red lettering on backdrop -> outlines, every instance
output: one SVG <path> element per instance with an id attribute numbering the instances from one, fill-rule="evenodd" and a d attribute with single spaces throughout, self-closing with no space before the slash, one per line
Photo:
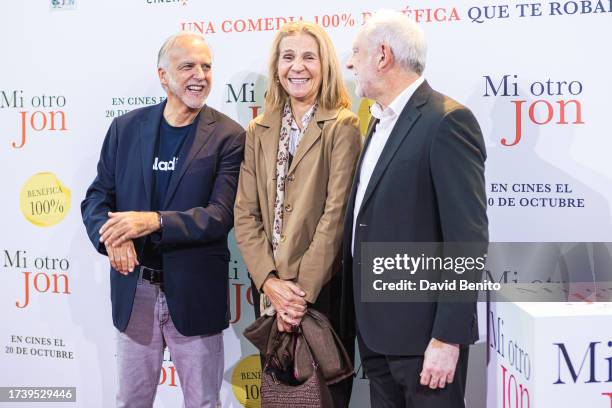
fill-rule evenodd
<path id="1" fill-rule="evenodd" d="M 555 123 L 559 125 L 578 124 L 585 124 L 582 118 L 581 103 L 577 100 L 559 100 L 555 102 L 558 107 L 559 115 L 559 119 Z M 531 123 L 538 125 L 546 125 L 550 123 L 554 117 L 556 110 L 554 105 L 543 99 L 539 99 L 530 104 L 528 110 L 528 118 Z M 523 136 L 522 121 L 522 106 L 527 100 L 510 101 L 515 105 L 515 132 L 514 139 L 511 143 L 506 137 L 502 137 L 501 141 L 502 145 L 510 147 L 518 144 Z M 566 110 L 568 106 L 574 106 L 575 110 L 574 121 L 569 123 L 566 119 Z M 543 120 L 536 118 L 535 110 L 538 105 L 544 107 L 545 111 L 545 117 Z"/>
<path id="2" fill-rule="evenodd" d="M 502 371 L 502 408 L 530 408 L 530 394 L 526 386 L 518 383 L 514 375 L 510 375 L 506 381 L 507 368 L 500 364 Z M 513 405 L 511 399 L 512 395 L 512 391 L 514 391 L 514 403 Z M 514 383 L 512 387 L 510 386 Z"/>
<path id="3" fill-rule="evenodd" d="M 235 311 L 235 316 L 234 320 L 230 321 L 230 324 L 234 324 L 240 321 L 241 315 L 241 293 L 242 293 L 241 289 L 244 284 L 240 284 L 236 283 L 232 285 L 235 287 L 235 304 L 236 302 Z"/>
<path id="4" fill-rule="evenodd" d="M 537 100 L 532 103 L 529 108 L 529 117 L 532 123 L 540 125 L 544 125 L 548 123 L 552 120 L 554 112 L 553 106 L 547 101 L 540 99 L 542 100 Z M 543 103 L 546 107 L 547 114 L 546 119 L 542 122 L 538 121 L 535 115 L 535 110 L 538 103 Z"/>
<path id="5" fill-rule="evenodd" d="M 160 380 L 159 385 L 164 385 L 167 381 L 167 385 L 171 387 L 177 387 L 176 380 L 176 369 L 174 365 L 169 366 L 161 368 Z M 168 376 L 168 372 L 169 370 L 169 374 Z"/>
<path id="6" fill-rule="evenodd" d="M 510 144 L 504 136 L 501 140 L 502 145 L 507 146 L 513 146 L 519 143 L 521 139 L 522 135 L 521 110 L 521 105 L 527 101 L 525 100 L 519 100 L 515 101 L 511 101 L 511 103 L 515 104 L 515 126 L 516 132 L 514 141 Z"/>
<path id="7" fill-rule="evenodd" d="M 576 110 L 576 119 L 572 124 L 582 124 L 586 123 L 582 120 L 581 107 L 581 103 L 576 100 L 561 101 L 557 101 L 560 108 L 560 117 L 558 122 L 555 123 L 560 124 L 569 124 L 565 119 L 565 114 L 566 106 L 570 104 L 570 103 L 574 105 Z"/>
<path id="8" fill-rule="evenodd" d="M 67 130 L 65 113 L 62 111 L 56 111 L 50 112 L 36 111 L 31 114 L 28 122 L 26 115 L 30 112 L 24 111 L 20 112 L 21 120 L 21 139 L 19 145 L 15 142 L 12 142 L 12 148 L 19 149 L 25 146 L 27 137 L 27 133 L 28 123 L 31 130 L 40 132 L 44 130 L 55 131 L 63 131 Z M 56 116 L 59 116 L 61 127 L 59 128 L 56 127 Z M 46 126 L 50 123 L 49 127 Z"/>
<path id="9" fill-rule="evenodd" d="M 234 297 L 235 301 L 235 318 L 229 324 L 234 324 L 240 321 L 241 317 L 242 301 L 242 288 L 246 284 L 235 283 L 231 284 L 235 287 L 235 293 Z M 251 289 L 250 285 L 246 285 L 245 296 L 246 303 L 252 306 L 253 304 Z"/>
<path id="10" fill-rule="evenodd" d="M 607 396 L 609 397 L 610 403 L 610 408 L 612 408 L 612 392 L 608 392 L 610 393 L 602 393 L 602 395 Z"/>
<path id="11" fill-rule="evenodd" d="M 257 117 L 258 116 L 258 112 L 261 107 L 262 106 L 250 106 L 249 108 L 251 109 L 252 113 L 252 117 L 253 119 Z"/>
<path id="12" fill-rule="evenodd" d="M 50 288 L 52 294 L 71 294 L 69 287 L 69 277 L 65 274 L 51 274 L 51 280 L 48 275 L 42 272 L 35 274 L 32 278 L 32 282 L 29 280 L 33 272 L 23 271 L 24 281 L 24 297 L 21 303 L 18 299 L 15 303 L 16 307 L 21 309 L 25 308 L 29 305 L 30 297 L 30 286 L 32 286 L 35 292 L 42 293 L 48 293 Z M 60 285 L 60 277 L 63 285 Z"/>

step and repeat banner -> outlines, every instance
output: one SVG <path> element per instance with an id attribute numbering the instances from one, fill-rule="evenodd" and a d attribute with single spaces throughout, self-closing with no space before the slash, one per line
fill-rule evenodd
<path id="1" fill-rule="evenodd" d="M 245 125 L 263 110 L 269 48 L 274 33 L 284 22 L 302 19 L 317 22 L 328 30 L 343 64 L 348 59 L 357 30 L 378 7 L 400 10 L 423 25 L 430 46 L 425 76 L 433 87 L 469 106 L 480 122 L 489 151 L 486 172 L 491 241 L 612 241 L 612 166 L 609 155 L 612 150 L 609 97 L 612 90 L 611 61 L 608 43 L 612 37 L 612 1 L 416 1 L 379 0 L 284 2 L 210 2 L 191 0 L 41 0 L 3 3 L 0 17 L 2 72 L 0 79 L 0 210 L 0 386 L 76 386 L 76 403 L 58 403 L 54 406 L 113 407 L 116 387 L 115 330 L 111 322 L 108 261 L 94 251 L 82 225 L 79 206 L 93 177 L 103 138 L 113 118 L 135 109 L 160 102 L 165 97 L 156 75 L 156 55 L 164 39 L 180 29 L 204 34 L 213 51 L 213 88 L 207 103 Z M 248 274 L 232 237 L 230 270 L 232 324 L 225 332 L 225 369 L 222 395 L 223 407 L 259 406 L 260 366 L 254 349 L 240 333 L 254 319 Z M 596 395 L 588 407 L 609 408 L 612 403 L 612 378 L 602 375 L 590 382 L 589 364 L 610 364 L 612 337 L 573 342 L 573 337 L 586 335 L 565 327 L 537 347 L 560 352 L 558 359 L 538 373 L 550 393 L 561 387 L 571 396 L 574 383 Z M 525 353 L 533 363 L 538 353 L 529 349 L 536 340 L 508 346 L 521 349 L 522 362 L 501 360 L 505 371 L 489 370 L 501 379 L 490 383 L 491 407 L 539 407 L 524 391 Z M 500 345 L 486 337 L 486 327 L 498 327 L 481 314 L 482 341 L 475 348 L 467 396 L 471 407 L 485 407 L 485 366 Z M 179 407 L 183 403 L 177 373 L 166 352 L 155 407 Z M 368 407 L 367 381 L 358 363 L 352 407 Z M 353 98 L 353 109 L 366 124 L 369 104 L 355 96 L 351 73 L 345 70 L 343 75 Z M 496 282 L 517 279 L 517 270 L 490 271 Z"/>

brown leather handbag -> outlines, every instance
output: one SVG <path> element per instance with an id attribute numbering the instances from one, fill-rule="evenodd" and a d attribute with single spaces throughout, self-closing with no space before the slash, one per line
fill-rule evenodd
<path id="1" fill-rule="evenodd" d="M 304 348 L 308 353 L 313 369 L 310 377 L 304 382 L 297 381 L 292 370 L 284 369 L 273 351 L 266 356 L 262 373 L 261 396 L 261 406 L 268 408 L 324 408 L 333 407 L 332 397 L 323 377 L 320 369 L 314 358 L 311 348 L 302 332 L 293 334 L 297 337 L 296 344 L 302 342 Z M 272 351 L 280 344 L 280 336 L 276 336 L 275 342 Z"/>

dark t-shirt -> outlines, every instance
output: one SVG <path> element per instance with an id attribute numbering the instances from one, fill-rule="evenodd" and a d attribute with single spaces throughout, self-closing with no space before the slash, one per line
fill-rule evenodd
<path id="1" fill-rule="evenodd" d="M 186 126 L 178 127 L 172 126 L 162 117 L 159 130 L 159 134 L 157 139 L 152 169 L 153 175 L 153 181 L 151 211 L 161 211 L 169 183 L 173 173 L 178 167 L 179 157 L 179 153 L 184 142 L 196 122 Z M 163 269 L 163 263 L 161 251 L 156 244 L 159 239 L 158 234 L 153 234 L 146 239 L 142 258 L 139 262 L 146 267 L 157 269 Z"/>

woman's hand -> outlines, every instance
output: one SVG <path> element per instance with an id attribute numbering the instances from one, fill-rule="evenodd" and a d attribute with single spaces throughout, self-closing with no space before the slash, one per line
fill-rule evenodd
<path id="1" fill-rule="evenodd" d="M 292 326 L 297 326 L 306 312 L 307 306 L 304 298 L 305 292 L 299 286 L 292 282 L 273 277 L 269 277 L 265 282 L 263 286 L 263 291 L 269 298 L 277 313 L 277 322 L 279 331 L 291 331 Z"/>
<path id="2" fill-rule="evenodd" d="M 276 319 L 278 331 L 281 332 L 293 332 L 297 326 L 294 325 L 283 320 L 282 314 L 278 312 L 277 313 L 277 319 Z"/>

